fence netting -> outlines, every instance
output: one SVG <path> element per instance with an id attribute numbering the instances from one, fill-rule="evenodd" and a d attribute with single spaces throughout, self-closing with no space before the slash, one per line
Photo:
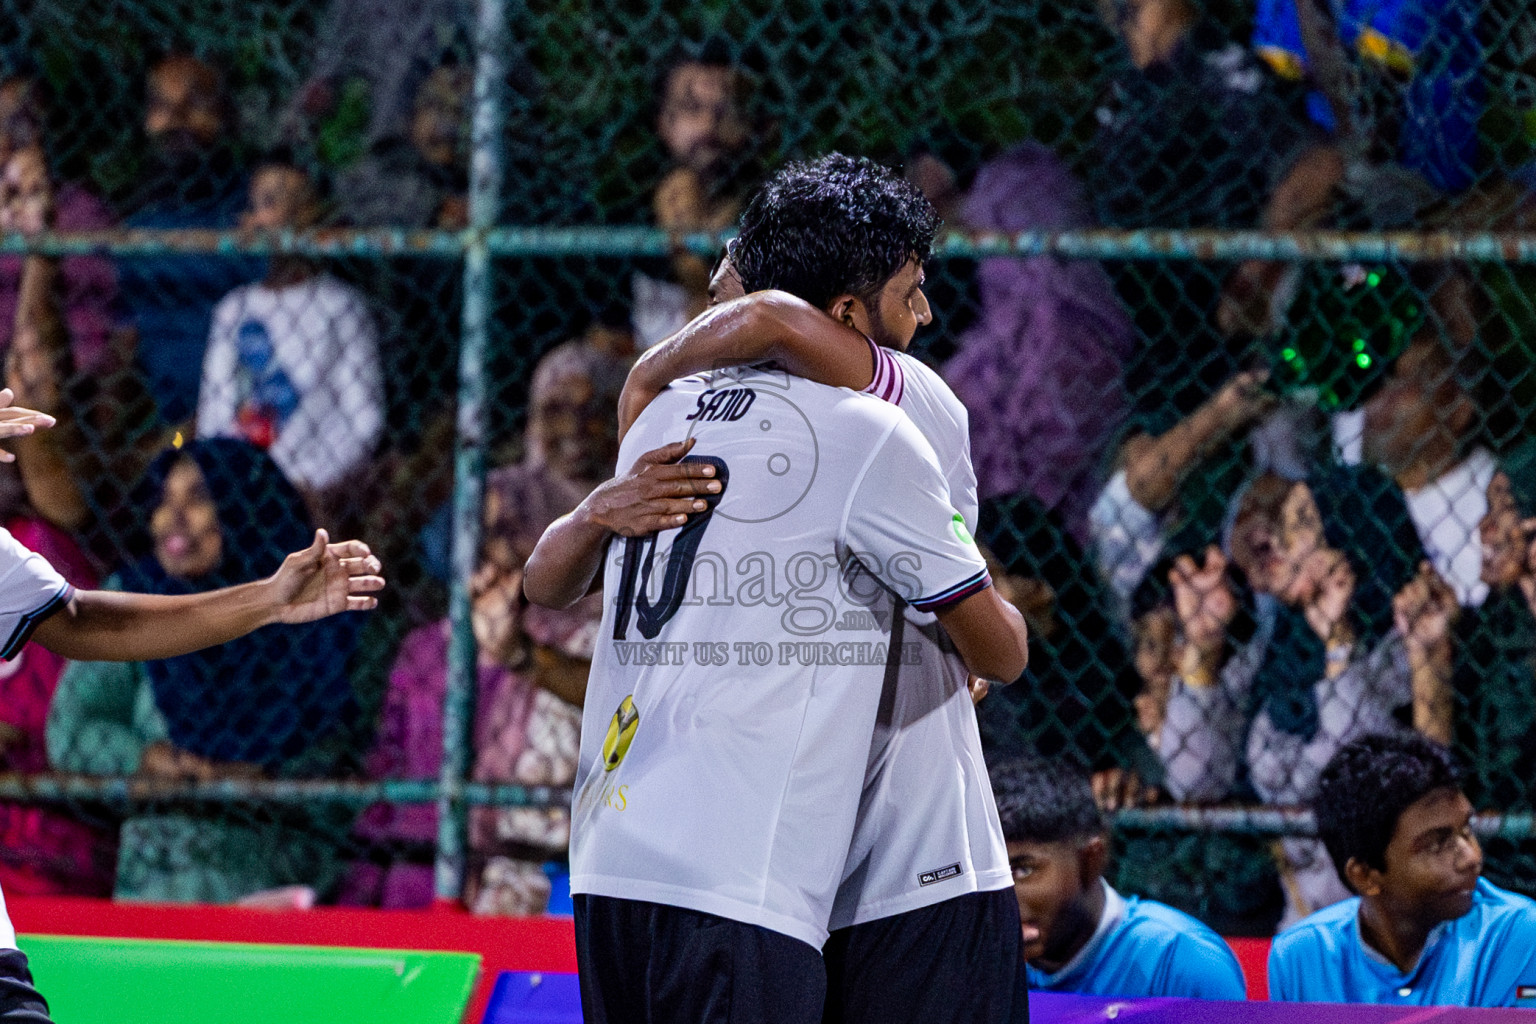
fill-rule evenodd
<path id="1" fill-rule="evenodd" d="M 1027 677 L 984 698 L 977 710 L 989 759 L 1031 753 L 1079 758 L 1109 807 L 1305 807 L 1325 760 L 1350 737 L 1413 729 L 1452 744 L 1479 810 L 1518 816 L 1536 810 L 1536 269 L 1511 247 L 1509 260 L 1429 258 L 1411 233 L 1528 232 L 1536 211 L 1536 14 L 1528 0 L 1086 0 L 985 4 L 554 1 L 510 6 L 497 82 L 502 159 L 498 225 L 573 230 L 492 262 L 485 412 L 488 467 L 478 569 L 454 580 L 449 557 L 468 225 L 477 10 L 471 0 L 329 0 L 326 4 L 136 0 L 0 4 L 14 32 L 0 56 L 0 341 L 16 403 L 55 413 L 56 429 L 12 444 L 16 464 L 0 466 L 4 525 L 80 585 L 177 593 L 261 578 L 316 529 L 365 538 L 385 562 L 391 586 L 377 614 L 269 629 L 217 650 L 146 665 L 70 664 L 36 645 L 0 669 L 0 884 L 9 892 L 411 906 L 429 901 L 436 851 L 450 588 L 468 588 L 478 650 L 470 782 L 522 788 L 471 808 L 465 901 L 487 913 L 537 912 L 559 873 L 597 608 L 553 614 L 518 601 L 521 567 L 542 529 L 614 470 L 614 405 L 633 354 L 677 331 L 704 307 L 712 255 L 696 239 L 729 230 L 755 184 L 786 161 L 836 149 L 903 167 L 949 228 L 971 236 L 1096 229 L 1347 231 L 1340 251 L 1299 259 L 1164 259 L 1142 235 L 1115 235 L 1102 259 L 990 255 L 951 239 L 926 268 L 933 321 L 913 350 L 940 370 L 968 407 L 982 504 L 978 536 L 995 560 L 998 588 L 1023 611 L 1032 630 Z M 1188 909 L 1227 934 L 1262 933 L 1342 894 L 1333 870 L 1304 829 L 1183 825 L 1140 813 L 1116 833 L 1120 886 Z M 1488 872 L 1500 884 L 1536 893 L 1536 847 L 1514 827 L 1487 841 Z M 37 235 L 108 232 L 62 255 L 23 254 Z M 672 233 L 665 250 L 608 229 L 655 226 Z M 1392 259 L 1366 244 L 1384 232 L 1409 232 Z M 322 236 L 335 244 L 261 247 L 262 239 Z"/>

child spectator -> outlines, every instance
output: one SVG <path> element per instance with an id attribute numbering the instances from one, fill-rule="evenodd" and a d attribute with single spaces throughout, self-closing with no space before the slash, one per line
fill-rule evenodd
<path id="1" fill-rule="evenodd" d="M 1199 921 L 1160 903 L 1120 895 L 1103 878 L 1108 855 L 1108 831 L 1099 813 L 1087 776 L 1064 759 L 1009 762 L 993 771 L 993 782 L 1020 909 L 1024 937 L 1019 985 L 1035 990 L 1121 997 L 1183 997 L 1242 1001 L 1246 996 L 1245 979 L 1234 955 L 1222 939 Z"/>
<path id="2" fill-rule="evenodd" d="M 971 412 L 972 449 L 981 499 L 1026 492 L 1061 517 L 1070 533 L 1080 544 L 1088 540 L 1088 513 L 1102 481 L 1102 459 L 1120 429 L 1127 405 L 1122 376 L 1137 343 L 1134 332 L 1101 265 L 1040 255 L 1029 259 L 986 259 L 978 267 L 981 307 L 977 323 L 960 337 L 960 351 L 943 371 Z M 1081 188 L 1058 158 L 1044 147 L 1030 142 L 982 166 L 963 205 L 968 228 L 1012 234 L 1025 230 L 1065 230 L 1089 226 L 1091 219 Z"/>
<path id="3" fill-rule="evenodd" d="M 1341 748 L 1322 772 L 1314 805 L 1319 834 L 1340 877 L 1355 895 L 1308 918 L 1274 939 L 1268 967 L 1271 1000 L 1428 1006 L 1536 1007 L 1536 903 L 1481 880 L 1482 852 L 1470 824 L 1472 809 L 1446 749 L 1420 736 L 1365 736 Z"/>
<path id="4" fill-rule="evenodd" d="M 198 403 L 197 430 L 204 437 L 240 437 L 268 452 L 281 470 L 318 507 L 361 466 L 373 450 L 383 430 L 384 400 L 376 327 L 362 295 L 302 257 L 273 258 L 268 275 L 259 283 L 243 286 L 226 296 L 214 311 Z M 324 196 L 314 177 L 285 153 L 275 153 L 259 165 L 251 181 L 249 206 L 240 223 L 247 230 L 305 229 L 320 222 Z"/>
<path id="5" fill-rule="evenodd" d="M 232 143 L 236 127 L 223 72 L 210 62 L 182 53 L 171 53 L 149 66 L 144 130 L 149 144 L 148 175 L 126 204 L 125 227 L 149 229 L 229 229 L 236 225 L 246 190 L 245 176 Z M 208 255 L 169 255 L 119 260 L 121 294 L 138 330 L 138 359 L 163 418 L 169 423 L 182 423 L 195 413 L 199 379 L 213 306 L 230 289 L 261 274 L 259 261 Z"/>
<path id="6" fill-rule="evenodd" d="M 301 626 L 271 626 L 239 640 L 182 657 L 144 663 L 72 662 L 63 674 L 47 720 L 49 762 L 58 770 L 101 775 L 200 780 L 317 776 L 330 772 L 352 745 L 356 711 L 346 665 L 356 645 L 358 617 L 345 616 Z M 116 588 L 160 594 L 192 593 L 262 578 L 276 569 L 286 554 L 314 536 L 301 499 L 269 457 L 241 440 L 198 440 L 156 461 L 142 489 L 153 551 L 116 576 Z M 337 831 L 320 814 L 306 811 L 265 819 L 212 819 L 188 812 L 139 814 L 122 827 L 115 896 L 128 899 L 227 903 L 269 888 L 303 883 L 323 892 L 335 881 Z"/>
<path id="7" fill-rule="evenodd" d="M 624 379 L 625 363 L 577 341 L 556 348 L 541 361 L 534 376 L 524 462 L 494 471 L 487 479 L 484 540 L 480 566 L 472 582 L 474 623 L 479 651 L 474 777 L 478 782 L 549 786 L 568 786 L 574 778 L 579 711 L 601 611 L 596 594 L 564 613 L 528 605 L 521 598 L 522 568 L 545 527 L 577 506 L 611 470 L 617 449 L 614 411 Z M 448 623 L 444 620 L 417 629 L 406 638 L 391 673 L 379 735 L 367 769 L 375 777 L 434 778 L 439 770 L 443 748 L 441 707 L 446 689 Z M 569 817 L 564 808 L 549 812 L 526 808 L 476 811 L 472 819 L 473 872 L 466 899 L 477 913 L 528 914 L 542 912 L 550 890 L 537 862 L 564 851 L 569 835 Z M 429 806 L 377 805 L 366 812 L 355 832 L 367 841 L 394 848 L 384 861 L 353 866 L 343 902 L 390 907 L 423 906 L 431 901 L 431 869 L 424 856 L 412 857 L 412 844 L 424 855 L 436 836 L 436 810 Z"/>

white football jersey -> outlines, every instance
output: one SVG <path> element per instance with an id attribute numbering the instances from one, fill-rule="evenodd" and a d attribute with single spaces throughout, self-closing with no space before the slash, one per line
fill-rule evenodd
<path id="1" fill-rule="evenodd" d="M 663 903 L 762 926 L 821 947 L 848 855 L 888 662 L 923 656 L 916 641 L 891 651 L 892 611 L 898 599 L 930 612 L 989 586 L 985 563 L 949 499 L 948 486 L 929 444 L 899 409 L 866 395 L 750 367 L 678 381 L 648 407 L 624 441 L 618 461 L 627 466 L 646 451 L 692 435 L 699 441 L 689 457 L 713 460 L 728 482 L 716 507 L 679 529 L 611 544 L 604 576 L 605 611 L 585 705 L 571 838 L 572 892 Z"/>
<path id="2" fill-rule="evenodd" d="M 975 711 L 967 687 L 969 673 L 931 615 L 907 608 L 901 641 L 920 645 L 921 655 L 897 667 L 882 698 L 853 840 L 830 922 L 833 930 L 929 906 L 962 894 L 1008 888 L 1012 883 L 1004 840 L 983 756 Z M 869 392 L 899 405 L 934 448 L 955 506 L 969 530 L 975 531 L 979 512 L 975 474 L 971 463 L 967 410 L 939 375 L 919 360 L 902 352 L 875 348 L 877 371 Z"/>
<path id="3" fill-rule="evenodd" d="M 0 645 L 0 660 L 8 660 L 16 655 L 26 643 L 39 623 L 70 600 L 74 590 L 46 559 L 25 547 L 7 530 L 0 528 Z"/>

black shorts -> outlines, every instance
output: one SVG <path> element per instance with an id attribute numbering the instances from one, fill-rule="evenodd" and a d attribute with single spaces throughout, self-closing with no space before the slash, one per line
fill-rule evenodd
<path id="1" fill-rule="evenodd" d="M 584 1021 L 592 1024 L 816 1024 L 821 1020 L 827 977 L 820 952 L 806 943 L 764 928 L 672 906 L 585 894 L 574 895 L 575 933 Z"/>
<path id="2" fill-rule="evenodd" d="M 1020 971 L 1021 925 L 1013 888 L 967 894 L 931 906 L 834 931 L 824 950 L 828 988 L 824 1024 L 1000 1024 L 1027 1019 L 1027 1004 L 1015 1008 L 1015 988 Z"/>

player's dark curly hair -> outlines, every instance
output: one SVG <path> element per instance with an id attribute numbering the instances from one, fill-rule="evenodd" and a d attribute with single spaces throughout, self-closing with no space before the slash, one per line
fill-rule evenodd
<path id="1" fill-rule="evenodd" d="M 748 291 L 781 289 L 823 309 L 837 295 L 848 293 L 871 305 L 885 284 L 914 257 L 920 262 L 928 259 L 941 218 L 920 190 L 888 169 L 867 159 L 832 153 L 811 161 L 790 164 L 772 176 L 753 196 L 742 216 L 740 234 L 731 247 L 732 259 Z"/>
<path id="2" fill-rule="evenodd" d="M 1026 757 L 995 764 L 991 770 L 991 779 L 1005 840 L 1009 842 L 1038 842 L 1047 843 L 1083 841 L 1105 833 L 1107 827 L 1095 801 L 1088 772 L 1069 757 L 1050 758 Z"/>
<path id="3" fill-rule="evenodd" d="M 1344 870 L 1351 857 L 1378 870 L 1386 870 L 1385 853 L 1402 814 L 1412 804 L 1434 791 L 1459 788 L 1461 778 L 1446 748 L 1418 734 L 1364 736 L 1345 744 L 1330 760 L 1322 772 L 1313 806 L 1318 832 L 1343 882 L 1350 886 Z"/>

